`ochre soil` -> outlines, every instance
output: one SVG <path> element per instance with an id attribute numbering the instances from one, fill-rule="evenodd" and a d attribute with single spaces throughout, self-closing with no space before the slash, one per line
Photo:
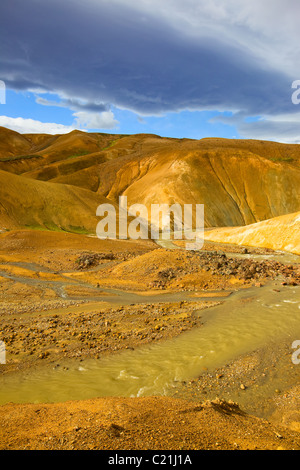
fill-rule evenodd
<path id="1" fill-rule="evenodd" d="M 213 400 L 217 396 L 226 401 L 238 402 L 243 411 L 268 420 L 277 425 L 283 425 L 295 431 L 300 431 L 300 396 L 299 392 L 300 372 L 300 366 L 292 363 L 291 358 L 292 351 L 290 339 L 278 342 L 274 341 L 252 352 L 237 358 L 231 362 L 213 371 L 203 370 L 200 376 L 188 381 L 180 382 L 174 387 L 172 396 L 197 401 Z"/>
<path id="2" fill-rule="evenodd" d="M 0 407 L 0 449 L 12 449 L 51 450 L 55 449 L 122 450 L 157 450 L 203 450 L 250 450 L 254 449 L 269 450 L 300 450 L 300 433 L 276 426 L 259 418 L 244 414 L 236 404 L 220 400 L 198 403 L 166 397 L 146 397 L 144 398 L 104 398 L 55 404 L 34 404 L 18 405 L 8 404 Z"/>
<path id="3" fill-rule="evenodd" d="M 136 348 L 141 345 L 167 339 L 193 327 L 201 327 L 201 320 L 194 311 L 209 307 L 228 295 L 235 289 L 261 285 L 277 276 L 281 282 L 295 285 L 299 284 L 299 268 L 266 261 L 261 263 L 244 260 L 232 260 L 229 253 L 220 252 L 220 247 L 210 244 L 209 249 L 217 252 L 209 254 L 162 249 L 150 241 L 103 241 L 83 235 L 28 230 L 0 233 L 0 294 L 1 298 L 0 319 L 0 340 L 5 341 L 7 352 L 7 365 L 0 365 L 0 374 L 15 374 L 27 368 L 50 367 L 62 361 L 113 354 L 124 348 Z M 226 396 L 226 401 L 213 401 L 213 392 L 220 396 L 233 385 L 224 371 L 217 371 L 219 375 L 225 377 L 223 389 L 218 388 L 221 379 L 206 376 L 189 385 L 179 384 L 175 397 L 123 398 L 107 398 L 58 404 L 22 405 L 8 404 L 0 407 L 0 448 L 15 449 L 268 449 L 300 449 L 299 419 L 293 405 L 299 396 L 297 389 L 284 391 L 289 399 L 279 401 L 280 412 L 273 424 L 245 413 Z M 156 301 L 156 295 L 180 292 L 191 295 L 189 301 Z M 124 290 L 124 295 L 139 294 L 148 298 L 145 302 L 123 302 L 111 289 Z M 211 394 L 197 396 L 200 380 L 205 381 L 207 390 L 211 386 Z M 247 381 L 248 361 L 240 363 L 240 379 Z M 266 354 L 266 360 L 270 367 L 272 359 Z M 234 247 L 235 253 L 243 249 Z"/>

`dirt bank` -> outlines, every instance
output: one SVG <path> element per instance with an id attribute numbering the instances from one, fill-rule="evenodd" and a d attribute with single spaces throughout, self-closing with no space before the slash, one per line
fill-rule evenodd
<path id="1" fill-rule="evenodd" d="M 49 312 L 27 314 L 20 317 L 10 314 L 2 315 L 1 339 L 6 343 L 7 364 L 0 366 L 0 375 L 15 371 L 44 366 L 50 366 L 69 359 L 76 359 L 97 358 L 115 353 L 123 349 L 133 349 L 139 346 L 168 339 L 201 324 L 200 317 L 195 313 L 199 310 L 218 304 L 218 302 L 200 301 L 191 302 L 184 301 L 168 303 L 158 303 L 124 306 L 114 308 L 108 307 L 98 308 L 94 305 L 90 306 L 61 309 Z"/>
<path id="2" fill-rule="evenodd" d="M 133 398 L 103 398 L 95 400 L 69 402 L 61 404 L 21 405 L 7 405 L 0 407 L 0 449 L 40 449 L 44 450 L 61 449 L 78 449 L 99 450 L 126 449 L 192 450 L 210 449 L 235 450 L 258 449 L 265 450 L 288 449 L 300 450 L 300 434 L 272 424 L 242 412 L 237 405 L 219 400 L 203 403 L 192 403 L 188 401 L 163 397 Z"/>
<path id="3" fill-rule="evenodd" d="M 292 341 L 286 340 L 281 342 L 272 342 L 264 347 L 242 356 L 223 366 L 214 370 L 204 370 L 199 376 L 188 382 L 181 382 L 174 388 L 172 396 L 196 401 L 203 400 L 211 400 L 218 397 L 224 400 L 238 402 L 243 410 L 258 417 L 270 420 L 274 423 L 286 426 L 291 429 L 300 431 L 300 397 L 299 393 L 300 371 L 300 366 L 292 362 Z"/>

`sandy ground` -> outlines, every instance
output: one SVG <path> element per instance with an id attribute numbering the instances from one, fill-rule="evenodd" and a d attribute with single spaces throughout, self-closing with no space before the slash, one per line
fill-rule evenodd
<path id="1" fill-rule="evenodd" d="M 218 400 L 202 403 L 191 403 L 190 401 L 164 397 L 150 397 L 131 399 L 107 398 L 59 404 L 23 405 L 5 405 L 0 408 L 0 449 L 37 449 L 46 450 L 67 449 L 110 450 L 114 449 L 129 450 L 151 450 L 155 449 L 166 450 L 211 450 L 215 449 L 230 450 L 248 450 L 253 449 L 271 450 L 300 449 L 300 433 L 276 426 L 268 422 L 243 413 L 236 404 Z"/>
<path id="2" fill-rule="evenodd" d="M 193 401 L 206 400 L 213 400 L 216 396 L 226 401 L 238 402 L 243 411 L 268 420 L 277 425 L 283 425 L 293 430 L 300 431 L 300 397 L 299 393 L 300 371 L 299 365 L 292 363 L 291 358 L 292 351 L 290 341 L 286 341 L 281 343 L 273 342 L 253 352 L 240 357 L 224 366 L 213 371 L 205 371 L 198 377 L 188 382 L 178 383 L 173 392 L 173 397 L 188 399 Z"/>
<path id="3" fill-rule="evenodd" d="M 0 235 L 0 303 L 1 340 L 5 342 L 7 350 L 7 364 L 0 366 L 0 375 L 13 374 L 28 368 L 51 367 L 63 360 L 82 360 L 112 354 L 126 348 L 135 349 L 142 345 L 171 338 L 193 327 L 201 327 L 201 321 L 194 311 L 212 306 L 235 289 L 261 285 L 278 276 L 283 284 L 298 285 L 300 278 L 299 267 L 268 261 L 238 260 L 230 258 L 230 253 L 220 252 L 219 246 L 208 245 L 214 253 L 204 254 L 161 249 L 151 242 L 102 242 L 90 237 L 47 232 L 16 231 Z M 110 398 L 57 404 L 25 405 L 8 404 L 0 407 L 0 446 L 4 449 L 287 449 L 298 449 L 300 445 L 299 422 L 299 369 L 291 368 L 287 344 L 271 349 L 261 350 L 242 358 L 213 373 L 205 373 L 189 383 L 178 384 L 173 397 L 127 398 Z M 162 293 L 193 295 L 188 301 L 178 300 L 159 302 L 155 297 Z M 255 391 L 261 389 L 267 376 L 271 381 L 274 372 L 274 389 L 259 401 Z M 284 373 L 284 390 L 276 390 L 275 371 Z M 123 304 L 113 289 L 123 290 L 129 296 Z M 130 301 L 130 296 L 147 297 L 145 302 Z M 242 252 L 243 247 L 234 247 L 235 252 Z M 261 418 L 268 415 L 268 422 Z"/>

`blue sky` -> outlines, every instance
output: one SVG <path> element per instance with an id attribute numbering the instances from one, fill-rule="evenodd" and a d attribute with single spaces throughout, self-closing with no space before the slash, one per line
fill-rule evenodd
<path id="1" fill-rule="evenodd" d="M 141 133 L 149 133 L 162 135 L 170 137 L 188 138 L 197 139 L 209 136 L 216 137 L 224 137 L 237 138 L 238 136 L 235 126 L 218 122 L 211 122 L 212 119 L 222 114 L 212 111 L 183 111 L 175 113 L 165 113 L 162 117 L 154 116 L 142 117 L 131 111 L 127 110 L 121 110 L 111 105 L 111 110 L 117 123 L 111 129 L 107 128 L 89 128 L 90 132 L 101 131 L 124 134 Z M 71 129 L 74 122 L 74 113 L 70 108 L 59 106 L 47 106 L 39 104 L 37 100 L 40 96 L 54 103 L 60 103 L 60 97 L 47 94 L 37 95 L 36 93 L 28 91 L 19 91 L 7 90 L 6 97 L 5 111 L 7 115 L 15 119 L 20 117 L 37 121 L 44 123 L 58 123 Z M 15 129 L 21 132 L 23 127 L 21 123 L 20 129 Z"/>
<path id="2" fill-rule="evenodd" d="M 300 143 L 300 107 L 292 103 L 292 82 L 300 78 L 300 36 L 298 22 L 300 15 L 300 2 L 296 0 L 226 0 L 121 0 L 63 0 L 1 0 L 0 13 L 0 80 L 4 81 L 6 88 L 6 102 L 0 105 L 0 125 L 22 132 L 66 133 L 74 129 L 126 134 L 139 133 L 154 133 L 162 136 L 199 139 L 205 137 L 248 138 Z"/>

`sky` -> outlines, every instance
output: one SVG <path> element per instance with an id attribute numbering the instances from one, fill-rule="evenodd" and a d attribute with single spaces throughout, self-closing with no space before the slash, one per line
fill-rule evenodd
<path id="1" fill-rule="evenodd" d="M 200 139 L 206 137 L 258 139 L 300 144 L 300 0 L 160 0 L 17 0 L 0 0 L 0 125 L 24 133 L 38 133 L 61 134 L 77 129 L 90 132 L 103 132 L 121 134 L 149 133 L 172 137 Z"/>

